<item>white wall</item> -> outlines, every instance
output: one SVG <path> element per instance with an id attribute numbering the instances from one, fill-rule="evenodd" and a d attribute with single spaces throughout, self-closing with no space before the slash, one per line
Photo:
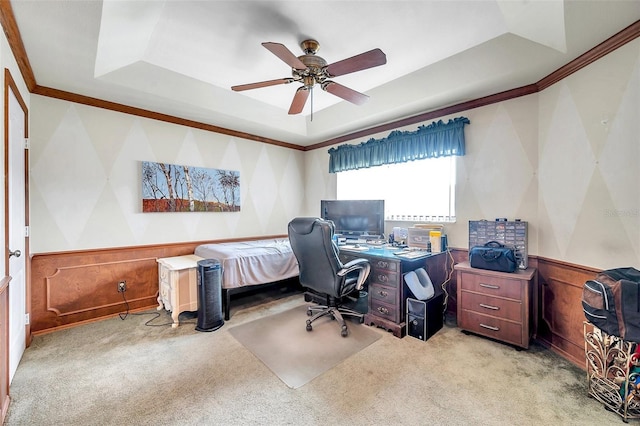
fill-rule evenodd
<path id="1" fill-rule="evenodd" d="M 579 264 L 602 268 L 633 266 L 640 269 L 640 40 L 637 39 L 540 93 L 539 146 L 539 208 L 538 217 L 540 252 L 543 256 Z"/>
<path id="2" fill-rule="evenodd" d="M 286 234 L 288 221 L 300 214 L 303 205 L 305 164 L 303 152 L 97 108 L 40 96 L 32 95 L 32 108 L 30 180 L 32 253 L 156 244 L 268 235 Z M 142 213 L 141 190 L 141 161 L 153 161 L 184 165 L 240 171 L 241 211 L 220 213 Z"/>

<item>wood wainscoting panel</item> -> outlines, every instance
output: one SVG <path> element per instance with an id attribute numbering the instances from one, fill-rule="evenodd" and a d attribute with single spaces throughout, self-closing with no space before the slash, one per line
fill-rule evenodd
<path id="1" fill-rule="evenodd" d="M 45 277 L 46 284 L 47 310 L 52 312 L 59 316 L 71 315 L 103 308 L 107 308 L 117 305 L 121 310 L 124 300 L 119 293 L 114 299 L 118 281 L 125 280 L 127 284 L 126 291 L 124 295 L 129 303 L 139 302 L 148 303 L 147 299 L 158 291 L 157 276 L 153 272 L 157 265 L 157 257 L 145 257 L 137 259 L 58 267 L 53 275 Z M 88 294 L 93 294 L 92 298 L 84 297 Z"/>
<path id="2" fill-rule="evenodd" d="M 585 319 L 581 303 L 583 286 L 586 280 L 591 279 L 600 271 L 598 270 L 548 259 L 538 258 L 538 270 L 539 286 L 541 294 L 541 320 L 539 324 L 537 338 L 553 350 L 579 367 L 585 369 L 583 326 Z"/>
<path id="3" fill-rule="evenodd" d="M 157 259 L 161 258 L 193 254 L 196 247 L 201 244 L 287 237 L 280 235 L 210 241 L 203 241 L 151 246 L 126 247 L 80 251 L 34 254 L 31 259 L 30 271 L 31 287 L 31 307 L 30 318 L 32 334 L 39 334 L 109 317 L 126 312 L 127 308 L 131 311 L 138 311 L 158 307 L 158 270 Z M 122 280 L 126 281 L 125 303 L 122 293 L 117 292 L 117 283 Z"/>
<path id="4" fill-rule="evenodd" d="M 185 246 L 121 248 L 101 250 L 44 254 L 37 254 L 32 257 L 31 266 L 31 286 L 32 290 L 30 319 L 32 333 L 36 334 L 112 316 L 126 311 L 127 307 L 131 310 L 140 310 L 157 306 L 158 280 L 156 258 L 193 254 L 194 247 L 190 245 Z M 127 281 L 127 289 L 124 295 L 117 292 L 117 283 L 120 279 Z"/>

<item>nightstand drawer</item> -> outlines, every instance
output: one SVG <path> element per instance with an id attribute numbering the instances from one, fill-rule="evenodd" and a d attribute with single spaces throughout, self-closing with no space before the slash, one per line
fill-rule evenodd
<path id="1" fill-rule="evenodd" d="M 461 304 L 462 309 L 496 317 L 502 319 L 507 319 L 521 323 L 523 319 L 523 305 L 519 301 L 502 299 L 479 294 L 461 291 L 461 300 L 457 303 Z"/>
<path id="2" fill-rule="evenodd" d="M 397 298 L 397 289 L 388 287 L 381 286 L 376 284 L 369 285 L 369 293 L 371 298 L 391 305 L 395 305 Z"/>
<path id="3" fill-rule="evenodd" d="M 383 318 L 396 323 L 399 321 L 399 310 L 396 306 L 392 304 L 388 304 L 375 299 L 370 299 L 371 309 L 369 313 L 381 318 Z"/>
<path id="4" fill-rule="evenodd" d="M 461 277 L 458 284 L 462 290 L 467 290 L 488 295 L 497 295 L 502 297 L 518 300 L 523 300 L 523 281 L 518 279 L 512 279 L 462 272 Z"/>
<path id="5" fill-rule="evenodd" d="M 521 323 L 514 323 L 494 317 L 480 314 L 462 309 L 460 311 L 461 318 L 457 319 L 465 324 L 464 329 L 479 334 L 502 341 L 515 344 L 521 346 L 528 346 L 528 342 L 523 342 L 523 328 Z"/>
<path id="6" fill-rule="evenodd" d="M 171 303 L 172 298 L 171 287 L 168 282 L 161 282 L 159 287 L 160 297 L 165 309 L 170 312 L 173 311 L 173 307 Z"/>
<path id="7" fill-rule="evenodd" d="M 161 265 L 159 265 L 158 271 L 160 284 L 169 286 L 169 279 L 170 271 L 166 268 Z"/>

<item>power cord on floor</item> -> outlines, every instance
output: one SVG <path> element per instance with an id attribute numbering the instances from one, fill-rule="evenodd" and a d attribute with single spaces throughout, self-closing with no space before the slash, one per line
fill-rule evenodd
<path id="1" fill-rule="evenodd" d="M 129 304 L 125 296 L 125 292 L 121 292 L 122 296 L 124 302 L 127 310 L 123 313 L 122 312 L 118 314 L 121 320 L 124 320 L 130 315 L 140 316 L 151 315 L 154 317 L 145 322 L 144 326 L 155 327 L 159 327 L 172 326 L 173 322 L 164 323 L 160 324 L 151 324 L 151 322 L 155 320 L 161 316 L 161 312 L 149 312 L 131 313 L 130 310 Z M 196 321 L 180 321 L 180 325 L 187 324 L 196 324 Z"/>
<path id="2" fill-rule="evenodd" d="M 454 263 L 455 263 L 454 259 L 450 250 L 447 250 L 446 253 L 448 254 L 449 258 L 451 261 L 451 267 L 448 274 L 447 278 L 442 283 L 441 287 L 445 295 L 443 303 L 445 307 L 445 311 L 446 311 L 446 307 L 448 303 L 449 294 L 446 288 L 447 284 L 451 281 L 452 276 L 454 272 Z M 447 263 L 445 259 L 445 268 Z"/>
<path id="3" fill-rule="evenodd" d="M 449 294 L 446 288 L 452 277 L 454 272 L 455 261 L 451 252 L 448 248 L 446 251 L 451 262 L 451 266 L 448 275 L 441 285 L 444 295 L 443 306 L 443 314 L 442 312 L 443 319 L 443 323 L 447 322 L 446 321 Z M 445 269 L 447 263 L 446 256 L 445 258 Z"/>

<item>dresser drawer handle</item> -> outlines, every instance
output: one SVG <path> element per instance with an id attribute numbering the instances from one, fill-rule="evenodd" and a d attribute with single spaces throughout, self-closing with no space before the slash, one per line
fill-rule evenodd
<path id="1" fill-rule="evenodd" d="M 387 297 L 388 296 L 388 292 L 382 290 L 378 292 L 379 295 L 383 297 Z"/>
<path id="2" fill-rule="evenodd" d="M 387 315 L 389 314 L 389 310 L 387 308 L 383 307 L 378 307 L 377 310 L 382 314 Z"/>
<path id="3" fill-rule="evenodd" d="M 382 282 L 386 282 L 390 279 L 385 275 L 378 275 L 378 281 Z"/>
<path id="4" fill-rule="evenodd" d="M 388 268 L 388 262 L 380 261 L 378 261 L 377 264 L 377 266 L 381 268 L 386 268 L 384 269 Z"/>
<path id="5" fill-rule="evenodd" d="M 494 306 L 485 304 L 481 303 L 480 302 L 479 306 L 486 309 L 494 310 L 498 310 L 501 308 Z"/>
<path id="6" fill-rule="evenodd" d="M 492 326 L 480 323 L 480 327 L 481 327 L 495 331 L 499 331 L 501 329 L 498 327 Z"/>
<path id="7" fill-rule="evenodd" d="M 496 285 L 487 284 L 483 283 L 478 284 L 482 287 L 492 289 L 500 289 L 500 286 Z"/>

